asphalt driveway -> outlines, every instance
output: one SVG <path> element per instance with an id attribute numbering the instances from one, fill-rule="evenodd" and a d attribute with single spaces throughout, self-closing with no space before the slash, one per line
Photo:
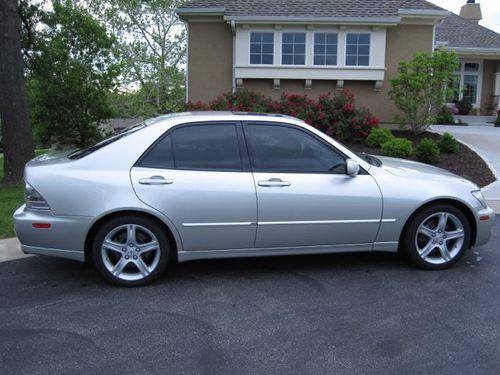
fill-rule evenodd
<path id="1" fill-rule="evenodd" d="M 360 254 L 195 262 L 176 265 L 155 285 L 131 290 L 105 285 L 92 269 L 78 263 L 56 259 L 33 257 L 0 263 L 0 374 L 102 374 L 403 374 L 433 373 L 446 374 L 497 374 L 500 366 L 500 218 L 498 217 L 490 244 L 470 251 L 458 266 L 445 272 L 419 271 L 392 254 Z"/>

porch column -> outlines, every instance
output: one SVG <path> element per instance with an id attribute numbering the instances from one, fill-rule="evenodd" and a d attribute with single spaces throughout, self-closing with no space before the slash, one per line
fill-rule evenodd
<path id="1" fill-rule="evenodd" d="M 500 109 L 500 99 L 499 101 L 500 95 L 500 71 L 497 71 L 495 74 L 495 87 L 494 94 L 496 101 L 496 109 Z"/>

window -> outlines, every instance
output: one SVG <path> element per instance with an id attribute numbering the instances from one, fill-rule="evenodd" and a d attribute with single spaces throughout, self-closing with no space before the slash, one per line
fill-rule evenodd
<path id="1" fill-rule="evenodd" d="M 258 172 L 323 173 L 334 173 L 345 174 L 345 161 L 343 157 L 315 138 L 311 135 L 301 130 L 289 127 L 277 125 L 252 124 L 246 127 L 246 134 L 249 145 L 253 163 L 254 170 Z"/>
<path id="2" fill-rule="evenodd" d="M 460 69 L 454 73 L 452 81 L 448 87 L 454 89 L 454 95 L 451 99 L 455 101 L 462 100 L 467 100 L 475 106 L 479 106 L 479 94 L 481 74 L 481 66 L 479 62 L 462 62 L 460 65 Z"/>
<path id="3" fill-rule="evenodd" d="M 338 37 L 338 33 L 314 33 L 314 65 L 323 66 L 332 66 L 337 65 L 337 57 Z"/>
<path id="4" fill-rule="evenodd" d="M 346 66 L 369 66 L 370 46 L 370 40 L 371 35 L 366 33 L 348 33 L 346 39 Z"/>
<path id="5" fill-rule="evenodd" d="M 305 54 L 306 34 L 303 32 L 284 32 L 282 35 L 282 65 L 305 65 Z"/>
<path id="6" fill-rule="evenodd" d="M 274 56 L 274 32 L 250 32 L 250 64 L 261 64 L 272 65 L 274 62 L 273 56 Z"/>
<path id="7" fill-rule="evenodd" d="M 150 149 L 141 162 L 141 167 L 152 168 L 170 169 L 174 168 L 192 170 L 238 171 L 242 170 L 241 160 L 238 139 L 235 125 L 231 124 L 208 124 L 206 125 L 198 125 L 186 126 L 175 129 L 169 134 L 163 138 Z"/>

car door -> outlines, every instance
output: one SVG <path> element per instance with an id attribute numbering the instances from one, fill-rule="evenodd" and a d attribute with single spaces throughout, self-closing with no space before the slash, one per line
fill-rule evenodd
<path id="1" fill-rule="evenodd" d="M 256 247 L 292 247 L 330 245 L 371 244 L 375 240 L 379 227 L 382 214 L 382 198 L 381 193 L 374 179 L 364 171 L 354 177 L 346 175 L 346 157 L 325 141 L 305 129 L 294 125 L 263 123 L 247 123 L 244 129 L 253 170 L 258 202 L 258 225 L 256 241 Z"/>
<path id="2" fill-rule="evenodd" d="M 179 126 L 168 132 L 155 143 L 136 164 L 131 171 L 131 180 L 137 195 L 145 203 L 161 212 L 173 222 L 181 236 L 184 251 L 249 248 L 254 246 L 256 231 L 256 194 L 252 176 L 249 167 L 247 152 L 243 148 L 241 124 L 236 123 L 204 123 Z"/>

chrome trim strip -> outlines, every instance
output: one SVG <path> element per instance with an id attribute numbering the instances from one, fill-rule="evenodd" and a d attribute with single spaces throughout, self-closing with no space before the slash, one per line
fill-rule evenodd
<path id="1" fill-rule="evenodd" d="M 184 227 L 208 227 L 227 226 L 249 226 L 255 224 L 252 222 L 222 222 L 220 223 L 182 223 L 183 228 Z"/>
<path id="2" fill-rule="evenodd" d="M 397 219 L 384 219 L 380 220 L 378 219 L 364 219 L 362 220 L 331 220 L 309 221 L 283 221 L 277 222 L 279 221 L 273 222 L 258 222 L 258 225 L 297 225 L 318 224 L 347 224 L 362 223 L 366 223 L 395 222 Z"/>

